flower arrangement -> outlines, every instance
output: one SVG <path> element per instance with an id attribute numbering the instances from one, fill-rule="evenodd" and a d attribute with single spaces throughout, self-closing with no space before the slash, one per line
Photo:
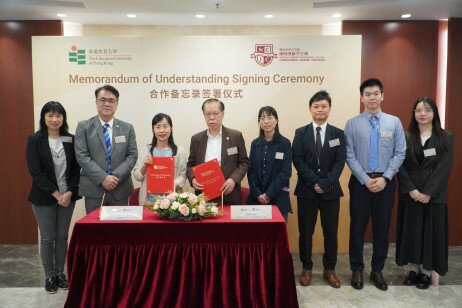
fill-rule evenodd
<path id="1" fill-rule="evenodd" d="M 156 196 L 156 200 L 152 202 L 146 202 L 144 206 L 158 214 L 162 217 L 177 220 L 196 220 L 208 217 L 214 217 L 222 214 L 222 211 L 219 210 L 215 203 L 207 203 L 203 194 L 196 196 L 195 194 L 187 192 L 179 193 L 174 192 L 164 196 Z"/>

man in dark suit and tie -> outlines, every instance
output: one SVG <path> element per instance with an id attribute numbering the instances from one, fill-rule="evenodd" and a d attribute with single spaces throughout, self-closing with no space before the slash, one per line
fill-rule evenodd
<path id="1" fill-rule="evenodd" d="M 133 190 L 133 185 L 131 177 L 131 172 L 137 160 L 137 151 L 136 138 L 133 125 L 114 118 L 118 105 L 119 93 L 112 85 L 105 85 L 95 90 L 97 115 L 89 119 L 78 123 L 75 136 L 75 150 L 77 160 L 82 169 L 81 173 L 79 194 L 85 197 L 85 207 L 87 215 L 100 206 L 104 196 L 104 205 L 127 205 L 129 197 Z"/>
<path id="2" fill-rule="evenodd" d="M 202 105 L 202 110 L 208 129 L 198 133 L 191 137 L 190 150 L 187 166 L 187 176 L 190 183 L 197 192 L 203 191 L 203 185 L 198 183 L 192 171 L 192 167 L 216 158 L 219 163 L 224 176 L 226 180 L 221 189 L 224 195 L 223 204 L 241 204 L 241 200 L 240 183 L 246 174 L 249 164 L 245 143 L 242 133 L 239 131 L 227 128 L 222 125 L 225 107 L 223 103 L 217 99 L 208 99 Z M 218 198 L 210 202 L 222 202 Z"/>
<path id="3" fill-rule="evenodd" d="M 313 262 L 311 258 L 312 254 L 312 236 L 314 232 L 319 209 L 324 239 L 324 248 L 323 263 L 324 269 L 323 276 L 330 286 L 338 289 L 341 285 L 340 281 L 334 272 L 337 259 L 338 242 L 337 238 L 340 197 L 344 195 L 338 180 L 344 168 L 346 157 L 346 147 L 343 130 L 327 124 L 327 120 L 331 109 L 331 99 L 327 91 L 320 91 L 313 95 L 309 102 L 309 109 L 312 116 L 313 122 L 296 130 L 292 148 L 293 156 L 293 163 L 298 173 L 298 179 L 295 191 L 297 197 L 298 209 L 299 243 L 300 258 L 303 265 L 303 269 L 299 279 L 301 285 L 306 286 L 311 284 Z"/>

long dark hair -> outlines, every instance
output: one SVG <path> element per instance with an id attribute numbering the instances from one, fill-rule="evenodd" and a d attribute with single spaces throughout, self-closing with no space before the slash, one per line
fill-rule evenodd
<path id="1" fill-rule="evenodd" d="M 275 118 L 278 122 L 275 127 L 275 131 L 273 137 L 273 142 L 278 143 L 281 135 L 279 131 L 279 127 L 278 125 L 279 123 L 277 111 L 272 107 L 270 106 L 263 106 L 265 107 L 261 107 L 258 113 L 258 116 L 257 121 L 259 122 L 262 115 L 265 114 L 268 116 L 274 116 Z M 260 128 L 259 131 L 259 143 L 264 143 L 265 141 L 265 137 L 264 130 Z"/>
<path id="2" fill-rule="evenodd" d="M 152 129 L 159 122 L 163 120 L 164 119 L 166 119 L 172 129 L 170 135 L 168 139 L 168 143 L 172 150 L 172 156 L 176 156 L 178 148 L 176 144 L 174 143 L 173 134 L 173 129 L 172 120 L 170 116 L 166 114 L 162 113 L 158 113 L 153 117 L 152 122 Z M 155 147 L 157 144 L 157 139 L 153 131 L 153 138 L 151 144 L 151 155 L 153 155 L 153 151 Z"/>
<path id="3" fill-rule="evenodd" d="M 421 97 L 416 100 L 414 104 L 413 109 L 412 115 L 410 123 L 408 130 L 410 134 L 410 143 L 409 148 L 415 153 L 422 151 L 422 147 L 420 135 L 420 131 L 417 120 L 415 118 L 415 113 L 414 111 L 419 103 L 423 102 L 425 107 L 428 107 L 433 110 L 432 130 L 432 134 L 436 140 L 436 147 L 439 153 L 442 153 L 446 148 L 446 143 L 444 137 L 444 130 L 442 129 L 438 109 L 436 104 L 431 98 L 425 97 Z"/>
<path id="4" fill-rule="evenodd" d="M 39 127 L 39 131 L 38 132 L 43 136 L 48 136 L 48 128 L 45 122 L 45 114 L 50 113 L 48 112 L 57 113 L 63 116 L 63 123 L 59 131 L 60 135 L 69 135 L 67 120 L 67 116 L 66 112 L 64 108 L 59 102 L 55 101 L 49 101 L 42 107 L 40 115 Z"/>

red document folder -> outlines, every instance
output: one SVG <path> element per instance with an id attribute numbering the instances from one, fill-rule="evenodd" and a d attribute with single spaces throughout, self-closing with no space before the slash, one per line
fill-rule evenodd
<path id="1" fill-rule="evenodd" d="M 146 176 L 147 182 L 147 194 L 166 194 L 170 193 L 174 191 L 174 157 L 152 157 L 153 163 L 147 166 Z"/>
<path id="2" fill-rule="evenodd" d="M 220 189 L 223 185 L 225 181 L 222 171 L 216 158 L 207 162 L 197 165 L 192 168 L 197 182 L 205 187 L 204 188 L 203 193 L 207 201 L 221 196 L 221 192 Z"/>

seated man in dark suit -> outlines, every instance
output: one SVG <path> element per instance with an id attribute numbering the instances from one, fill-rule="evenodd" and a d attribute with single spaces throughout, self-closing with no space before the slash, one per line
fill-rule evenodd
<path id="1" fill-rule="evenodd" d="M 204 186 L 198 183 L 192 171 L 192 167 L 216 158 L 219 163 L 226 181 L 221 189 L 224 195 L 223 204 L 240 204 L 241 200 L 240 183 L 244 177 L 247 171 L 249 163 L 244 139 L 240 131 L 235 130 L 224 127 L 222 123 L 224 116 L 224 104 L 220 101 L 216 99 L 207 99 L 202 106 L 202 110 L 208 129 L 194 135 L 191 139 L 189 156 L 187 166 L 187 176 L 192 187 L 198 192 L 202 191 Z M 210 202 L 222 202 L 218 198 Z"/>
<path id="2" fill-rule="evenodd" d="M 337 235 L 338 227 L 340 198 L 343 194 L 339 181 L 340 176 L 344 168 L 346 157 L 346 146 L 343 131 L 326 123 L 331 109 L 331 99 L 327 91 L 320 91 L 313 95 L 309 102 L 309 109 L 313 118 L 313 122 L 296 130 L 292 148 L 293 163 L 298 173 L 298 179 L 295 191 L 297 197 L 298 209 L 299 243 L 300 259 L 304 266 L 299 280 L 301 285 L 306 286 L 311 283 L 312 271 L 312 236 L 314 232 L 319 209 L 323 230 L 325 252 L 323 256 L 324 271 L 323 276 L 332 287 L 339 288 L 341 284 L 334 271 L 336 267 L 338 243 Z"/>

